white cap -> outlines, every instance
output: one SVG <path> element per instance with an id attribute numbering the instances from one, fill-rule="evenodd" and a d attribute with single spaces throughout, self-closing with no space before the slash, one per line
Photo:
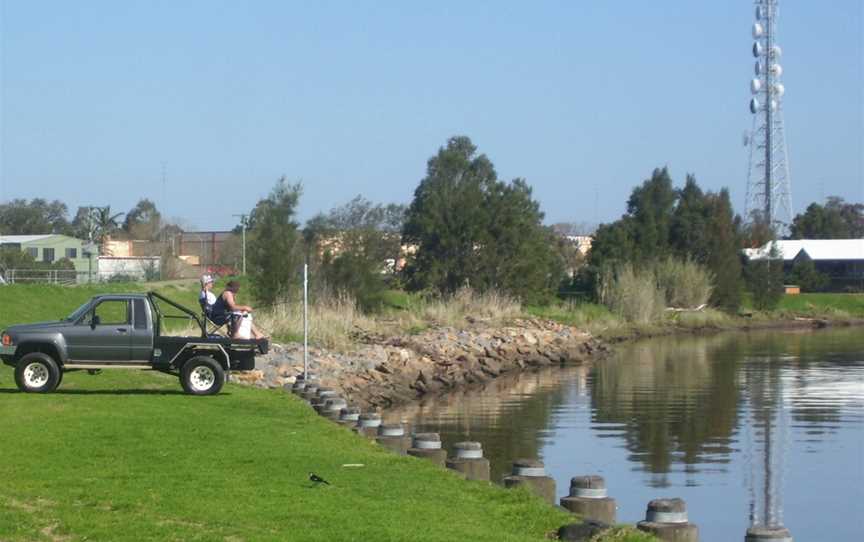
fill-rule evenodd
<path id="1" fill-rule="evenodd" d="M 212 275 L 208 274 L 203 274 L 200 280 L 202 287 L 209 283 L 213 283 L 214 281 Z"/>

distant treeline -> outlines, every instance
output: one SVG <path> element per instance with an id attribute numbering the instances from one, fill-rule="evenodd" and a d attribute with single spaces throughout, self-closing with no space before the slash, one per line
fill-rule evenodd
<path id="1" fill-rule="evenodd" d="M 246 218 L 248 267 L 258 298 L 266 303 L 297 295 L 296 270 L 308 261 L 319 284 L 354 297 L 364 309 L 375 310 L 387 288 L 399 288 L 435 296 L 449 296 L 466 287 L 480 292 L 494 290 L 529 304 L 544 304 L 570 295 L 601 302 L 611 299 L 608 289 L 626 269 L 650 271 L 655 283 L 660 269 L 707 283 L 707 290 L 693 285 L 692 294 L 674 293 L 667 284 L 662 294 L 676 299 L 708 297 L 712 305 L 731 311 L 738 309 L 745 289 L 750 289 L 758 306 L 770 306 L 784 278 L 771 265 L 744 267 L 741 248 L 761 246 L 776 235 L 757 214 L 745 220 L 734 213 L 728 190 L 702 191 L 693 175 L 688 175 L 682 188 L 676 189 L 666 167 L 657 170 L 630 194 L 626 212 L 619 220 L 597 227 L 588 259 L 552 227 L 543 225 L 544 215 L 526 179 L 499 180 L 493 164 L 466 136 L 453 137 L 428 160 L 426 174 L 417 187 L 410 205 L 372 203 L 360 196 L 301 225 L 296 219 L 303 186 L 280 178 L 268 196 L 257 203 Z M 0 234 L 64 233 L 102 244 L 108 235 L 157 240 L 180 228 L 163 220 L 154 203 L 144 198 L 130 212 L 113 214 L 110 207 L 80 207 L 72 220 L 63 202 L 34 199 L 0 203 Z M 864 206 L 833 197 L 824 204 L 813 203 L 793 220 L 789 234 L 794 238 L 855 238 L 864 236 Z"/>

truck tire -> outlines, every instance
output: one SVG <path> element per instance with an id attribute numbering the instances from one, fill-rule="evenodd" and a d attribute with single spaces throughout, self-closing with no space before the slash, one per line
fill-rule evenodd
<path id="1" fill-rule="evenodd" d="M 188 360 L 183 366 L 180 372 L 180 379 L 182 387 L 186 393 L 194 395 L 213 395 L 219 393 L 224 385 L 225 379 L 225 373 L 220 364 L 210 357 L 204 356 L 197 356 Z"/>
<path id="2" fill-rule="evenodd" d="M 21 391 L 29 393 L 49 393 L 55 390 L 62 378 L 60 369 L 55 360 L 48 355 L 40 352 L 31 352 L 21 357 L 17 362 L 15 370 L 16 385 Z"/>

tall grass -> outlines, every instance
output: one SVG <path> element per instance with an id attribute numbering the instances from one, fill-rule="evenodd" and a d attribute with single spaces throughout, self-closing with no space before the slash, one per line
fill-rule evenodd
<path id="1" fill-rule="evenodd" d="M 642 324 L 660 320 L 667 307 L 694 308 L 707 304 L 713 289 L 713 275 L 703 267 L 693 261 L 668 258 L 640 268 L 627 264 L 605 269 L 601 273 L 598 291 L 601 302 L 610 308 L 612 312 L 630 322 Z"/>
<path id="2" fill-rule="evenodd" d="M 632 265 L 627 264 L 618 268 L 613 279 L 610 283 L 603 303 L 607 305 L 612 312 L 631 322 L 642 324 L 656 320 L 662 317 L 665 306 L 665 299 L 664 292 L 658 285 L 653 270 L 649 269 L 636 270 Z"/>
<path id="3" fill-rule="evenodd" d="M 439 326 L 462 327 L 473 321 L 481 321 L 495 324 L 522 314 L 520 303 L 497 292 L 478 293 L 470 289 L 463 289 L 451 296 L 429 299 L 417 298 L 398 309 L 388 310 L 381 314 L 367 314 L 362 311 L 354 298 L 347 294 L 325 290 L 318 293 L 309 307 L 309 328 L 310 342 L 318 346 L 348 352 L 357 344 L 354 336 L 359 332 L 378 335 L 394 335 L 412 333 L 434 325 Z M 256 326 L 278 339 L 297 341 L 303 338 L 303 307 L 301 301 L 288 300 L 255 315 Z"/>
<path id="4" fill-rule="evenodd" d="M 715 278 L 712 273 L 702 266 L 691 260 L 682 260 L 670 257 L 654 263 L 652 268 L 658 287 L 663 291 L 666 305 L 670 307 L 687 308 L 693 308 L 707 304 L 712 293 Z"/>

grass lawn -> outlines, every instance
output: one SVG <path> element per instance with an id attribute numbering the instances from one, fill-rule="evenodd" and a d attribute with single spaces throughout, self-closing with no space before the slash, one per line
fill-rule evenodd
<path id="1" fill-rule="evenodd" d="M 546 534 L 573 519 L 523 491 L 505 490 L 494 485 L 460 480 L 455 474 L 418 459 L 398 456 L 318 416 L 300 400 L 282 392 L 227 385 L 222 394 L 211 397 L 182 396 L 177 379 L 160 373 L 113 371 L 94 376 L 79 372 L 67 374 L 58 392 L 44 396 L 16 392 L 11 368 L 0 369 L 0 458 L 0 541 L 46 540 L 442 540 L 542 540 Z M 306 477 L 311 470 L 332 482 L 332 486 L 313 487 Z M 638 533 L 615 540 L 649 540 Z"/>
<path id="2" fill-rule="evenodd" d="M 41 284 L 19 284 L 0 287 L 0 329 L 13 324 L 57 320 L 69 315 L 77 308 L 95 295 L 111 293 L 133 293 L 154 290 L 194 310 L 198 310 L 197 298 L 199 290 L 197 282 L 188 281 L 181 283 L 175 282 L 163 285 L 158 283 L 149 284 L 135 283 L 102 283 L 90 285 L 82 285 L 73 287 Z"/>
<path id="3" fill-rule="evenodd" d="M 864 318 L 864 294 L 820 293 L 807 293 L 798 295 L 786 295 L 782 297 L 777 310 L 804 315 L 829 315 L 843 314 L 853 317 Z"/>

